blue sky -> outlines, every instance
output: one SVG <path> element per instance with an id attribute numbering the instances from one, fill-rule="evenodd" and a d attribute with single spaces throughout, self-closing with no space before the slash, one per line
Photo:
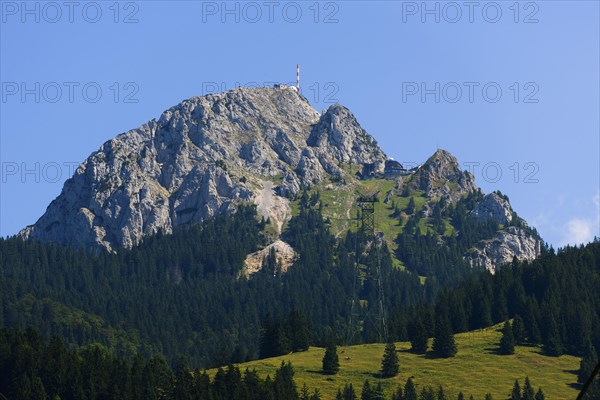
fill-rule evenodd
<path id="1" fill-rule="evenodd" d="M 0 235 L 7 236 L 36 221 L 77 165 L 106 140 L 138 126 L 186 98 L 232 87 L 295 81 L 295 63 L 301 63 L 302 92 L 319 111 L 336 101 L 350 108 L 367 131 L 374 136 L 387 154 L 405 163 L 422 162 L 439 147 L 451 151 L 466 169 L 474 170 L 477 184 L 486 192 L 498 189 L 509 196 L 514 209 L 537 228 L 544 239 L 555 246 L 585 242 L 599 235 L 600 138 L 599 113 L 599 3 L 595 1 L 486 2 L 316 1 L 203 2 L 199 1 L 85 2 L 1 2 L 0 49 L 1 110 L 0 115 L 0 153 L 2 170 L 0 196 Z"/>

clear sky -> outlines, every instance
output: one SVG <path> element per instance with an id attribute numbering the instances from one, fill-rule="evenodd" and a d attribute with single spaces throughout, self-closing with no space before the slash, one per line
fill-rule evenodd
<path id="1" fill-rule="evenodd" d="M 599 112 L 599 1 L 480 2 L 324 1 L 245 1 L 36 2 L 2 1 L 0 26 L 1 142 L 0 236 L 11 235 L 39 218 L 77 165 L 109 138 L 138 126 L 186 98 L 232 87 L 295 81 L 295 65 L 300 62 L 302 92 L 319 111 L 336 101 L 350 108 L 364 128 L 375 137 L 385 152 L 403 163 L 421 163 L 439 147 L 453 152 L 465 169 L 473 169 L 477 184 L 486 192 L 498 189 L 509 196 L 514 209 L 540 231 L 543 238 L 554 246 L 585 242 L 599 234 L 600 139 Z"/>

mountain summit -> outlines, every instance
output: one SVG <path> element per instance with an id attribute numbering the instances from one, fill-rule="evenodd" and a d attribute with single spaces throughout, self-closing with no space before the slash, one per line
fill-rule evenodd
<path id="1" fill-rule="evenodd" d="M 382 226 L 386 240 L 392 245 L 409 215 L 398 209 L 398 204 L 407 204 L 410 197 L 419 204 L 416 217 L 421 220 L 421 233 L 431 232 L 433 219 L 437 218 L 437 230 L 441 233 L 439 205 L 455 204 L 465 197 L 474 196 L 480 204 L 472 205 L 472 219 L 484 221 L 492 220 L 500 227 L 496 235 L 475 243 L 464 256 L 472 265 L 494 270 L 496 266 L 514 259 L 532 259 L 539 253 L 540 241 L 513 212 L 507 198 L 494 194 L 482 197 L 471 173 L 461 170 L 455 157 L 445 150 L 438 150 L 421 166 L 409 170 L 385 155 L 373 137 L 362 128 L 350 110 L 336 103 L 320 114 L 293 88 L 282 86 L 273 88 L 250 89 L 240 88 L 223 93 L 188 99 L 162 113 L 158 120 L 152 120 L 105 143 L 82 163 L 38 221 L 19 232 L 20 237 L 110 251 L 135 246 L 144 238 L 160 232 L 171 233 L 175 228 L 226 212 L 233 212 L 240 203 L 256 203 L 258 214 L 270 223 L 271 241 L 279 237 L 292 214 L 292 203 L 300 191 L 311 188 L 323 195 L 323 213 L 329 219 L 334 234 L 342 234 L 350 228 L 356 202 L 356 192 L 386 190 L 385 204 L 396 203 L 394 215 L 380 209 L 387 221 Z M 444 229 L 443 236 L 456 235 L 457 227 Z"/>
<path id="2" fill-rule="evenodd" d="M 239 202 L 256 202 L 265 217 L 273 218 L 280 228 L 289 211 L 286 197 L 323 181 L 325 177 L 342 176 L 341 163 L 383 163 L 386 157 L 373 138 L 362 128 L 349 110 L 339 105 L 333 105 L 321 115 L 292 87 L 252 89 L 241 88 L 218 94 L 191 98 L 165 111 L 158 120 L 152 120 L 105 143 L 79 166 L 73 176 L 66 181 L 62 191 L 38 221 L 20 232 L 22 237 L 94 248 L 103 247 L 109 250 L 135 245 L 144 237 L 162 231 L 169 234 L 175 227 L 234 209 Z"/>

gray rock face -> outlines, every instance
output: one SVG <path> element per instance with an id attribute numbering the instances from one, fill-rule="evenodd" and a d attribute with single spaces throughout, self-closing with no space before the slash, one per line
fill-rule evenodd
<path id="1" fill-rule="evenodd" d="M 329 174 L 338 174 L 340 163 L 371 161 L 383 162 L 386 157 L 373 138 L 366 133 L 346 108 L 334 105 L 322 117 L 304 97 L 291 88 L 271 89 L 237 89 L 220 94 L 191 98 L 165 111 L 160 117 L 108 141 L 79 166 L 73 176 L 66 181 L 61 193 L 50 205 L 39 220 L 19 233 L 20 237 L 112 250 L 137 244 L 144 237 L 162 231 L 169 234 L 175 227 L 235 209 L 240 202 L 251 202 L 265 189 L 264 180 L 276 181 L 281 178 L 280 185 L 273 188 L 275 195 L 288 196 L 297 193 L 301 188 L 321 182 Z M 282 205 L 275 198 L 268 204 Z M 280 214 L 283 206 L 273 212 Z"/>
<path id="2" fill-rule="evenodd" d="M 473 218 L 480 221 L 490 220 L 490 219 L 499 224 L 506 224 L 512 221 L 512 210 L 508 201 L 494 192 L 485 196 L 482 202 L 479 203 L 472 211 L 470 215 Z"/>
<path id="3" fill-rule="evenodd" d="M 433 198 L 439 198 L 444 197 L 451 201 L 455 201 L 465 194 L 475 191 L 476 187 L 472 173 L 461 170 L 455 157 L 445 150 L 437 150 L 419 169 L 414 175 L 412 180 L 416 183 L 416 188 L 425 191 L 428 197 Z"/>
<path id="4" fill-rule="evenodd" d="M 491 239 L 478 242 L 464 258 L 474 267 L 484 268 L 493 273 L 503 264 L 512 262 L 514 256 L 520 261 L 525 260 L 531 260 L 537 257 L 540 253 L 541 244 L 539 239 L 522 228 L 511 226 L 499 232 Z"/>
<path id="5" fill-rule="evenodd" d="M 374 138 L 367 133 L 358 123 L 355 117 L 346 107 L 337 104 L 331 106 L 323 115 L 318 123 L 314 126 L 308 139 L 307 144 L 315 149 L 315 153 L 319 155 L 321 160 L 333 157 L 336 160 L 346 163 L 351 162 L 355 164 L 370 163 L 372 162 L 383 163 L 387 157 L 379 148 Z M 334 173 L 327 169 L 335 169 L 335 165 L 327 167 L 325 162 L 324 168 L 330 173 Z"/>

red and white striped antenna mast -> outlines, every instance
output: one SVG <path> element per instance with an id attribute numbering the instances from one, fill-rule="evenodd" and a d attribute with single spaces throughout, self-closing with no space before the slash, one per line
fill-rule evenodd
<path id="1" fill-rule="evenodd" d="M 297 64 L 297 73 L 296 88 L 299 93 L 300 91 L 300 64 Z"/>

